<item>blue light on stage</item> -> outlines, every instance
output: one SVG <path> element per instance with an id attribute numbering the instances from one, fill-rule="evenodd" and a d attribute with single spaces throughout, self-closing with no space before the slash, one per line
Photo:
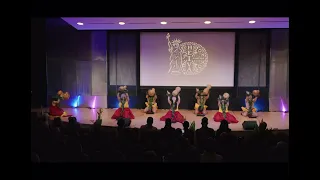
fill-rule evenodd
<path id="1" fill-rule="evenodd" d="M 266 110 L 265 109 L 266 104 L 264 99 L 262 98 L 258 98 L 256 102 L 254 104 L 254 108 L 258 109 L 257 110 L 257 112 L 262 111 Z M 245 98 L 243 101 L 243 105 L 245 108 Z"/>
<path id="2" fill-rule="evenodd" d="M 76 108 L 77 107 L 79 106 L 80 102 L 80 95 L 78 95 L 74 100 L 72 104 L 72 106 Z"/>

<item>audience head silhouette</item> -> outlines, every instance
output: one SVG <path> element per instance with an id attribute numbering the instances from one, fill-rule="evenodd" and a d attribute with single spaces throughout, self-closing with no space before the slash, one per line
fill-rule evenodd
<path id="1" fill-rule="evenodd" d="M 167 118 L 165 121 L 165 127 L 171 127 L 171 125 L 172 123 L 170 118 Z"/>
<path id="2" fill-rule="evenodd" d="M 148 126 L 152 126 L 153 124 L 153 118 L 152 117 L 148 117 L 147 120 L 147 124 Z"/>
<path id="3" fill-rule="evenodd" d="M 118 119 L 117 124 L 119 129 L 120 128 L 124 128 L 125 124 L 125 122 L 123 118 L 119 118 L 121 119 Z"/>
<path id="4" fill-rule="evenodd" d="M 228 130 L 229 129 L 229 125 L 228 121 L 224 120 L 223 119 L 220 123 L 219 129 L 222 130 Z"/>
<path id="5" fill-rule="evenodd" d="M 183 127 L 184 129 L 188 129 L 189 127 L 190 126 L 188 121 L 184 121 L 183 123 Z"/>
<path id="6" fill-rule="evenodd" d="M 207 127 L 208 125 L 208 118 L 207 117 L 203 117 L 201 121 L 202 127 Z"/>

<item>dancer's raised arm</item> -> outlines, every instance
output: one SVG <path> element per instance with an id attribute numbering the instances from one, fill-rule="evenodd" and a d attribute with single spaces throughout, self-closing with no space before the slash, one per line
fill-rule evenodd
<path id="1" fill-rule="evenodd" d="M 130 99 L 129 96 L 129 95 L 130 94 L 126 93 L 126 96 L 128 103 Z"/>
<path id="2" fill-rule="evenodd" d="M 177 107 L 179 107 L 180 101 L 180 95 L 178 95 L 177 98 Z"/>
<path id="3" fill-rule="evenodd" d="M 172 103 L 170 99 L 170 97 L 169 95 L 167 99 L 170 106 L 171 106 Z"/>

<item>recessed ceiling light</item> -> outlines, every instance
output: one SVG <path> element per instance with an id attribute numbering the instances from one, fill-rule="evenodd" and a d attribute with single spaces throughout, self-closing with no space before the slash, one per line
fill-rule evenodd
<path id="1" fill-rule="evenodd" d="M 167 22 L 163 21 L 161 22 L 159 22 L 163 25 L 167 24 Z"/>
<path id="2" fill-rule="evenodd" d="M 252 20 L 249 21 L 250 24 L 253 24 L 257 21 Z"/>
<path id="3" fill-rule="evenodd" d="M 203 23 L 207 24 L 211 24 L 211 21 L 206 21 Z"/>
<path id="4" fill-rule="evenodd" d="M 77 25 L 85 25 L 81 22 L 78 22 Z"/>
<path id="5" fill-rule="evenodd" d="M 124 25 L 126 23 L 124 22 L 119 22 L 119 25 Z"/>

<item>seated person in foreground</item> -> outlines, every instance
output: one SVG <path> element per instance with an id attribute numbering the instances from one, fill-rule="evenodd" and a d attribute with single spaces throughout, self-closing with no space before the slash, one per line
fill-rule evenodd
<path id="1" fill-rule="evenodd" d="M 196 130 L 196 141 L 201 151 L 205 147 L 208 138 L 215 138 L 215 133 L 214 129 L 208 127 L 208 119 L 207 117 L 203 117 L 201 121 L 202 128 Z"/>
<path id="2" fill-rule="evenodd" d="M 147 124 L 146 125 L 142 125 L 140 129 L 143 130 L 151 130 L 149 131 L 153 130 L 157 130 L 157 128 L 153 126 L 153 118 L 152 117 L 148 117 L 147 120 Z"/>

